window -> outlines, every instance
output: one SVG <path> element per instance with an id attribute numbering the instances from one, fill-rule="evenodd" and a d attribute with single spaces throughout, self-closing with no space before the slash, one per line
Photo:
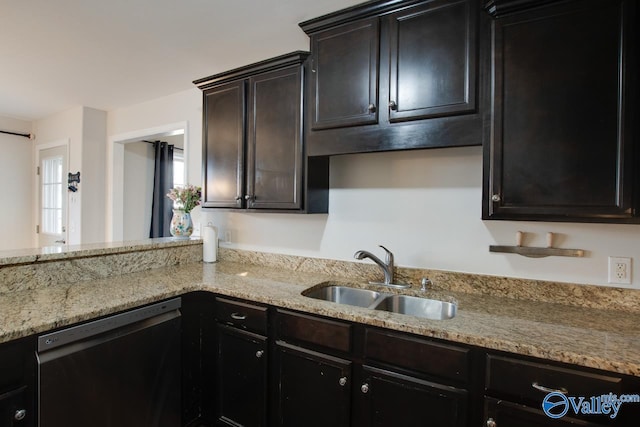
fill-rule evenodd
<path id="1" fill-rule="evenodd" d="M 49 234 L 62 234 L 62 205 L 63 183 L 62 174 L 63 160 L 62 156 L 43 159 L 42 165 L 42 232 Z"/>
<path id="2" fill-rule="evenodd" d="M 175 149 L 173 157 L 173 187 L 184 187 L 185 183 L 184 168 L 184 154 L 181 150 Z"/>

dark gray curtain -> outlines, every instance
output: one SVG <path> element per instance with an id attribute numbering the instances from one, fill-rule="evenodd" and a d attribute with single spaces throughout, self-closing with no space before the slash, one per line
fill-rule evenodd
<path id="1" fill-rule="evenodd" d="M 173 186 L 173 155 L 174 147 L 166 142 L 157 141 L 153 142 L 155 158 L 154 179 L 152 210 L 151 224 L 149 238 L 162 237 L 167 237 L 171 235 L 169 229 L 172 216 L 172 210 L 173 202 L 165 196 Z"/>

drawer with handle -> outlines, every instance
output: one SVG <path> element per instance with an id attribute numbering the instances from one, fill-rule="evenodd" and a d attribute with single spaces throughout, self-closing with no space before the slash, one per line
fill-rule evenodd
<path id="1" fill-rule="evenodd" d="M 619 394 L 623 392 L 622 377 L 615 374 L 602 374 L 571 368 L 567 368 L 544 363 L 540 363 L 493 355 L 487 355 L 486 393 L 498 396 L 508 396 L 512 400 L 539 403 L 549 393 L 556 392 L 570 396 L 597 396 L 610 393 Z"/>
<path id="2" fill-rule="evenodd" d="M 258 333 L 263 335 L 267 335 L 267 307 L 218 297 L 217 296 L 215 306 L 215 317 L 220 322 L 228 325 Z"/>
<path id="3" fill-rule="evenodd" d="M 286 310 L 277 310 L 277 317 L 275 323 L 277 339 L 287 342 L 321 347 L 325 350 L 336 350 L 341 352 L 348 353 L 352 351 L 352 325 L 346 322 L 309 315 L 293 312 Z"/>

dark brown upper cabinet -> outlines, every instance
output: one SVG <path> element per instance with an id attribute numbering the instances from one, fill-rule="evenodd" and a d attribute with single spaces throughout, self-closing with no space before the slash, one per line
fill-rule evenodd
<path id="1" fill-rule="evenodd" d="M 305 51 L 286 55 L 195 81 L 196 85 L 203 90 L 203 167 L 204 175 L 203 208 L 249 209 L 259 211 L 288 212 L 328 212 L 328 158 L 308 158 L 305 150 L 303 130 L 303 113 L 304 63 L 309 54 Z"/>
<path id="2" fill-rule="evenodd" d="M 391 14 L 388 18 L 389 26 L 390 73 L 389 82 L 389 121 L 394 122 L 468 113 L 476 110 L 476 41 L 476 11 L 471 1 L 434 1 L 423 5 Z"/>
<path id="3" fill-rule="evenodd" d="M 488 48 L 480 43 L 480 33 L 485 32 L 484 40 L 488 43 L 488 16 L 479 14 L 479 3 L 474 0 L 391 1 L 387 0 L 366 3 L 301 23 L 301 27 L 311 38 L 312 57 L 309 65 L 307 115 L 310 124 L 306 133 L 309 156 L 322 156 L 348 153 L 482 144 L 484 115 L 489 108 L 481 103 L 487 91 L 484 78 L 489 69 Z"/>
<path id="4" fill-rule="evenodd" d="M 377 123 L 377 114 L 378 24 L 377 17 L 343 25 L 337 28 L 325 31 L 312 39 L 313 60 L 312 79 L 314 92 L 311 99 L 312 119 L 312 130 Z"/>
<path id="5" fill-rule="evenodd" d="M 484 146 L 483 219 L 533 220 L 584 222 L 640 222 L 638 207 L 640 183 L 637 122 L 637 5 L 633 0 L 541 2 L 503 1 L 487 2 L 486 9 L 494 16 L 492 49 L 493 113 L 490 142 Z"/>
<path id="6" fill-rule="evenodd" d="M 245 103 L 245 80 L 241 80 L 220 85 L 204 91 L 204 104 L 203 108 L 204 122 L 204 146 L 203 157 L 204 161 L 203 170 L 204 174 L 203 207 L 241 208 L 243 204 L 244 184 L 245 180 L 244 171 Z"/>

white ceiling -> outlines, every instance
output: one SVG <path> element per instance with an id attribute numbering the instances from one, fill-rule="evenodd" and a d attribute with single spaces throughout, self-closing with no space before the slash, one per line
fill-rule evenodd
<path id="1" fill-rule="evenodd" d="M 75 106 L 81 105 L 107 111 L 193 88 L 192 80 L 296 50 L 309 48 L 308 38 L 298 26 L 299 22 L 356 4 L 363 0 L 0 0 L 0 115 L 27 120 L 35 120 Z"/>

